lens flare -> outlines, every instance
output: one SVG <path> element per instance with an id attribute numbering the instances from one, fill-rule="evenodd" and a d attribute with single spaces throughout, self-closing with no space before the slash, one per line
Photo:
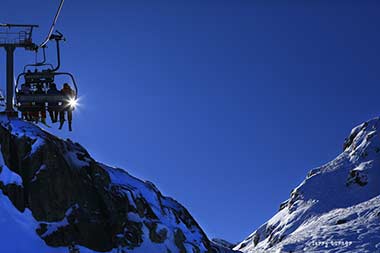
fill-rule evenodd
<path id="1" fill-rule="evenodd" d="M 68 102 L 70 107 L 73 108 L 77 107 L 78 105 L 78 99 L 72 98 L 70 98 Z"/>

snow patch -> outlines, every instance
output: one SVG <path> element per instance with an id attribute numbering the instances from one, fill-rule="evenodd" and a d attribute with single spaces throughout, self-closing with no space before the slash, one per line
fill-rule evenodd
<path id="1" fill-rule="evenodd" d="M 0 151 L 0 171 L 1 169 L 0 176 L 0 181 L 5 185 L 11 184 L 15 184 L 21 186 L 23 182 L 21 177 L 17 174 L 10 170 L 5 164 L 5 162 L 2 154 Z M 1 145 L 0 148 L 1 150 Z"/>

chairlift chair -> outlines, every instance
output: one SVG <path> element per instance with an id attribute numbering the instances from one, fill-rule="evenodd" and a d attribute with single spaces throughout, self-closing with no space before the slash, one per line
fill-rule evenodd
<path id="1" fill-rule="evenodd" d="M 44 71 L 28 72 L 24 72 L 20 74 L 17 78 L 16 85 L 16 106 L 20 112 L 26 111 L 30 112 L 35 111 L 41 111 L 41 109 L 46 109 L 54 111 L 64 111 L 73 110 L 73 107 L 68 106 L 69 101 L 77 99 L 78 90 L 76 82 L 74 77 L 71 73 L 65 72 L 53 72 L 49 70 L 42 70 Z M 68 97 L 64 95 L 60 94 L 48 94 L 46 91 L 54 81 L 56 76 L 65 76 L 69 78 L 71 82 L 74 87 L 75 95 L 74 97 Z M 29 94 L 23 94 L 19 88 L 22 85 L 27 85 L 29 89 L 33 93 Z M 42 94 L 40 93 L 36 94 L 37 89 L 43 90 Z M 20 86 L 20 81 L 23 76 L 24 82 Z"/>
<path id="2" fill-rule="evenodd" d="M 57 66 L 53 68 L 53 65 L 46 62 L 45 45 L 43 48 L 43 61 L 38 63 L 25 65 L 22 73 L 18 75 L 15 88 L 16 100 L 16 106 L 20 112 L 27 112 L 40 111 L 46 109 L 53 111 L 65 111 L 74 110 L 73 106 L 68 106 L 69 102 L 77 100 L 78 88 L 74 76 L 68 72 L 57 72 L 60 67 L 60 51 L 59 42 L 64 39 L 63 35 L 57 31 L 57 34 L 53 34 L 50 36 L 50 40 L 55 40 L 57 49 Z M 63 76 L 69 79 L 74 87 L 75 97 L 70 97 L 60 94 L 49 94 L 46 92 L 54 82 L 57 76 Z M 34 91 L 30 94 L 23 94 L 19 88 L 23 85 L 27 85 L 30 91 Z M 29 68 L 34 66 L 34 72 Z M 36 93 L 35 91 L 39 90 L 44 92 Z M 40 69 L 43 67 L 48 67 L 45 69 Z M 22 78 L 24 82 L 20 84 Z"/>

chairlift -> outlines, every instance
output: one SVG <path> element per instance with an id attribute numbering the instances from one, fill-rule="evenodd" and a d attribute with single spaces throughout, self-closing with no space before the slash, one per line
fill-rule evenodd
<path id="1" fill-rule="evenodd" d="M 55 67 L 51 64 L 46 62 L 45 47 L 43 47 L 43 54 L 44 58 L 43 61 L 33 64 L 29 64 L 25 65 L 23 72 L 18 75 L 15 88 L 16 98 L 16 108 L 22 112 L 32 112 L 44 110 L 59 111 L 65 111 L 74 110 L 78 94 L 78 88 L 74 76 L 69 72 L 58 72 L 60 65 L 60 51 L 59 42 L 64 39 L 61 33 L 58 32 L 50 36 L 50 40 L 55 40 L 57 49 L 57 66 Z M 75 94 L 71 97 L 58 93 L 52 94 L 48 91 L 55 85 L 55 81 L 57 76 L 62 76 L 69 80 L 65 83 L 70 83 L 74 88 Z M 34 67 L 33 71 L 30 69 Z M 23 80 L 22 85 L 21 80 Z"/>

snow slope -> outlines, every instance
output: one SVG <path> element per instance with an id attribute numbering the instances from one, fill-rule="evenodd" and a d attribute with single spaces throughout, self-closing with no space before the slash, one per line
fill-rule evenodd
<path id="1" fill-rule="evenodd" d="M 1 233 L 0 231 L 1 252 L 10 253 L 36 252 L 43 253 L 68 253 L 68 249 L 65 247 L 48 247 L 41 238 L 39 238 L 35 230 L 38 226 L 38 222 L 33 217 L 30 210 L 26 210 L 22 213 L 15 208 L 7 197 L 0 193 L 0 225 Z M 79 247 L 81 253 L 98 253 L 83 247 Z"/>
<path id="2" fill-rule="evenodd" d="M 265 252 L 355 252 L 380 253 L 380 121 L 378 117 L 358 126 L 352 130 L 344 145 L 344 151 L 334 160 L 309 172 L 307 178 L 296 188 L 292 191 L 289 199 L 281 204 L 279 212 L 234 248 L 246 253 Z"/>

